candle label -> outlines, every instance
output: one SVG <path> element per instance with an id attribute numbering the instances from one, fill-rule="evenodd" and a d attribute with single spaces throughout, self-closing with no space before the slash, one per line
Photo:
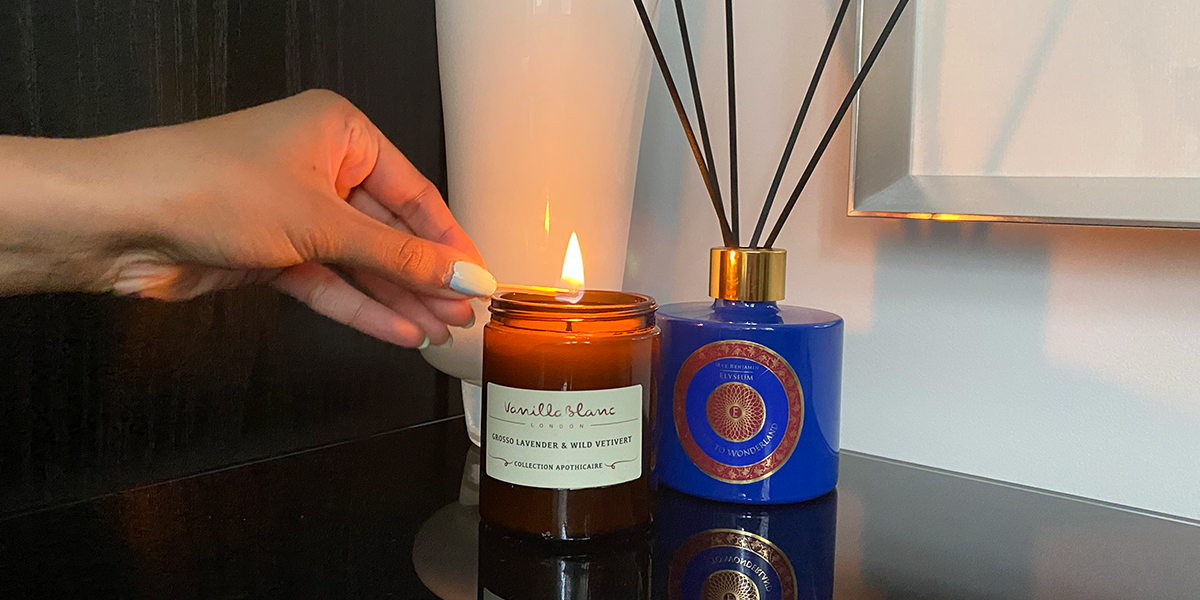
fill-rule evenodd
<path id="1" fill-rule="evenodd" d="M 734 529 L 713 529 L 698 533 L 690 538 L 675 552 L 670 564 L 668 576 L 668 600 L 699 599 L 797 599 L 798 587 L 794 568 L 786 555 L 769 540 L 746 531 Z"/>
<path id="2" fill-rule="evenodd" d="M 804 416 L 803 392 L 798 378 L 788 362 L 766 346 L 742 340 L 726 340 L 708 344 L 693 352 L 679 370 L 674 389 L 674 420 L 679 440 L 691 461 L 706 474 L 721 481 L 738 484 L 760 481 L 775 472 L 785 464 L 798 443 Z"/>
<path id="3" fill-rule="evenodd" d="M 486 473 L 491 477 L 514 485 L 554 489 L 583 489 L 615 485 L 638 479 L 642 474 L 643 393 L 641 385 L 606 390 L 554 391 L 521 389 L 487 383 Z"/>

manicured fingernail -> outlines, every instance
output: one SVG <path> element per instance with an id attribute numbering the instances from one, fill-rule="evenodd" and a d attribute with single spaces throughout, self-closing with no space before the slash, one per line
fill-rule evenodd
<path id="1" fill-rule="evenodd" d="M 421 344 L 416 348 L 419 350 L 423 350 L 429 347 L 432 342 L 427 334 Z"/>
<path id="2" fill-rule="evenodd" d="M 453 264 L 451 279 L 448 286 L 455 291 L 469 296 L 480 297 L 488 297 L 496 291 L 496 280 L 486 269 L 467 261 L 458 261 Z"/>
<path id="3" fill-rule="evenodd" d="M 474 326 L 476 322 L 476 318 L 474 312 L 472 312 L 470 318 L 469 322 L 462 327 L 465 329 L 470 329 Z"/>
<path id="4" fill-rule="evenodd" d="M 447 340 L 441 344 L 432 347 L 442 349 L 448 349 L 452 347 L 454 339 L 452 334 Z"/>

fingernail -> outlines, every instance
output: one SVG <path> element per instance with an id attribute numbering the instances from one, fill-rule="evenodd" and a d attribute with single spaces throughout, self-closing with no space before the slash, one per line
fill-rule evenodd
<path id="1" fill-rule="evenodd" d="M 428 335 L 425 336 L 421 344 L 416 348 L 419 350 L 423 350 L 429 347 L 431 343 L 431 341 Z"/>
<path id="2" fill-rule="evenodd" d="M 448 349 L 452 347 L 454 339 L 452 334 L 447 340 L 447 341 L 432 347 L 440 349 Z"/>
<path id="3" fill-rule="evenodd" d="M 462 327 L 465 329 L 470 329 L 474 326 L 476 322 L 476 318 L 474 312 L 472 312 L 470 318 L 469 322 Z"/>
<path id="4" fill-rule="evenodd" d="M 448 286 L 455 291 L 469 296 L 480 297 L 488 297 L 496 291 L 496 280 L 487 270 L 473 263 L 466 261 L 458 261 L 453 264 L 451 279 Z"/>

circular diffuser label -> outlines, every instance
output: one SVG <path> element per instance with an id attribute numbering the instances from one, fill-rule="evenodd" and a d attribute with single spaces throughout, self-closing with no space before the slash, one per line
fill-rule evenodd
<path id="1" fill-rule="evenodd" d="M 668 575 L 668 596 L 670 600 L 696 599 L 707 600 L 796 600 L 798 593 L 795 571 L 787 556 L 775 545 L 760 536 L 739 529 L 712 529 L 695 534 L 682 544 L 672 557 Z"/>
<path id="2" fill-rule="evenodd" d="M 804 417 L 803 393 L 797 376 L 787 361 L 765 346 L 741 340 L 730 340 L 711 343 L 696 350 L 682 365 L 675 382 L 673 410 L 676 429 L 681 444 L 691 461 L 710 477 L 729 483 L 749 483 L 764 479 L 779 469 L 788 459 L 797 445 Z"/>

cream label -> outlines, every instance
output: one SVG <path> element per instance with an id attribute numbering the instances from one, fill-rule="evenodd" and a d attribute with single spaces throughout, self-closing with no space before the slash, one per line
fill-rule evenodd
<path id="1" fill-rule="evenodd" d="M 490 477 L 515 485 L 554 489 L 582 489 L 610 486 L 638 479 L 642 474 L 642 442 L 643 422 L 641 385 L 605 390 L 567 391 L 528 390 L 487 383 L 487 429 L 486 472 Z"/>

